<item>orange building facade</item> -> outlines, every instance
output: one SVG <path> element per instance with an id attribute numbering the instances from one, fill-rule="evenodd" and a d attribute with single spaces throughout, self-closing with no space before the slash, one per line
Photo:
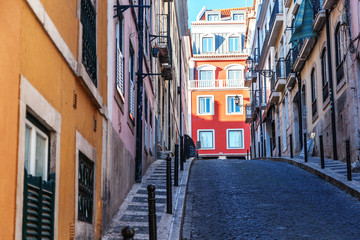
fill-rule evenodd
<path id="1" fill-rule="evenodd" d="M 190 76 L 191 114 L 190 118 L 191 124 L 191 137 L 198 145 L 197 149 L 200 157 L 215 157 L 219 156 L 246 157 L 249 149 L 250 151 L 250 129 L 249 124 L 245 123 L 245 106 L 250 102 L 250 94 L 248 86 L 245 86 L 245 63 L 248 56 L 247 41 L 249 41 L 250 25 L 250 20 L 256 15 L 252 7 L 245 8 L 240 8 L 213 10 L 206 10 L 205 8 L 199 13 L 197 21 L 192 23 L 192 40 L 193 56 L 190 66 Z"/>

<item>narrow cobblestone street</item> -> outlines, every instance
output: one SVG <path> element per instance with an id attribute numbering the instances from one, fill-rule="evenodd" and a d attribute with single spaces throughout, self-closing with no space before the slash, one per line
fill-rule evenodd
<path id="1" fill-rule="evenodd" d="M 221 239 L 359 239 L 360 233 L 359 223 L 360 219 L 360 202 L 348 194 L 327 182 L 303 170 L 288 164 L 268 161 L 246 160 L 197 160 L 193 165 L 191 172 L 188 189 L 183 230 L 183 239 L 210 239 L 214 240 Z"/>

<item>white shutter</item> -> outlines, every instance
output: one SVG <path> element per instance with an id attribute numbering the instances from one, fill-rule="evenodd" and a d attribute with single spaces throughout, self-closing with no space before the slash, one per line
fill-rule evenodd
<path id="1" fill-rule="evenodd" d="M 118 91 L 123 95 L 124 95 L 124 83 L 123 72 L 124 74 L 123 67 L 123 55 L 120 50 L 119 46 L 117 46 L 117 58 L 116 75 L 116 86 Z"/>
<path id="2" fill-rule="evenodd" d="M 130 94 L 130 111 L 131 115 L 135 118 L 135 89 L 134 82 L 132 81 L 130 81 L 130 92 L 129 90 Z"/>
<path id="3" fill-rule="evenodd" d="M 145 120 L 144 129 L 144 136 L 145 134 L 144 141 L 146 143 L 144 143 L 146 151 L 148 148 L 148 134 L 147 123 Z"/>

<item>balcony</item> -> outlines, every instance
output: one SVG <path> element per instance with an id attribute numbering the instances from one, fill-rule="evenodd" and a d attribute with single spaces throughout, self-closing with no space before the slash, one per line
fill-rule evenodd
<path id="1" fill-rule="evenodd" d="M 265 98 L 265 92 L 266 91 L 262 90 L 261 102 L 260 99 L 260 91 L 258 90 L 254 90 L 254 94 L 251 94 L 251 105 L 253 113 L 254 116 L 256 109 L 265 109 L 266 105 Z"/>
<path id="2" fill-rule="evenodd" d="M 296 72 L 297 72 L 301 71 L 304 66 L 304 64 L 306 60 L 312 51 L 316 40 L 315 37 L 311 37 L 303 39 L 302 39 L 295 47 L 293 50 L 298 53 L 293 66 L 293 70 Z"/>
<path id="3" fill-rule="evenodd" d="M 276 0 L 275 3 L 274 8 L 271 15 L 269 23 L 270 29 L 269 46 L 274 46 L 275 43 L 277 38 L 281 35 L 280 33 L 283 23 L 284 19 L 283 12 L 283 7 L 282 0 L 280 0 L 281 2 L 279 3 L 279 0 Z"/>
<path id="4" fill-rule="evenodd" d="M 292 14 L 295 15 L 297 14 L 300 6 L 302 2 L 302 0 L 294 0 L 294 4 L 292 10 Z"/>
<path id="5" fill-rule="evenodd" d="M 285 1 L 284 4 L 286 8 L 289 8 L 290 7 L 292 2 L 294 1 L 292 0 L 283 0 Z"/>
<path id="6" fill-rule="evenodd" d="M 190 88 L 193 89 L 220 89 L 239 88 L 243 88 L 245 87 L 243 79 L 217 79 L 215 80 L 190 80 Z"/>
<path id="7" fill-rule="evenodd" d="M 248 104 L 245 106 L 246 112 L 246 116 L 245 123 L 251 123 L 252 121 L 253 116 L 252 113 L 252 109 L 250 104 Z"/>
<path id="8" fill-rule="evenodd" d="M 244 82 L 245 87 L 251 87 L 251 85 L 253 77 L 252 75 L 256 73 L 253 73 L 253 71 L 248 71 L 246 72 L 245 73 L 245 84 Z"/>
<path id="9" fill-rule="evenodd" d="M 273 73 L 271 80 L 271 92 L 269 98 L 269 102 L 272 103 L 276 103 L 280 100 L 281 94 L 281 92 L 275 91 L 275 87 L 276 83 L 275 82 L 275 77 Z"/>
<path id="10" fill-rule="evenodd" d="M 275 82 L 274 91 L 277 92 L 281 92 L 283 91 L 286 84 L 285 75 L 285 62 L 283 59 L 279 59 L 276 65 L 275 78 Z"/>
<path id="11" fill-rule="evenodd" d="M 285 61 L 286 67 L 286 86 L 288 89 L 292 89 L 295 85 L 296 81 L 296 77 L 294 72 L 292 68 L 294 62 L 293 53 L 292 55 L 292 50 L 290 50 Z"/>
<path id="12" fill-rule="evenodd" d="M 334 6 L 338 1 L 339 0 L 323 0 L 322 7 L 323 5 L 323 9 L 332 9 Z"/>
<path id="13" fill-rule="evenodd" d="M 157 15 L 158 35 L 152 35 L 150 36 L 154 39 L 151 40 L 155 40 L 155 46 L 154 48 L 158 49 L 159 53 L 159 60 L 161 64 L 166 64 L 170 63 L 169 51 L 168 44 L 168 33 L 167 14 L 160 14 L 158 15 Z"/>
<path id="14" fill-rule="evenodd" d="M 322 3 L 323 5 L 323 0 L 314 0 L 312 1 L 314 12 L 314 17 L 313 30 L 318 33 L 322 28 L 325 22 L 326 18 L 325 11 L 323 8 Z"/>

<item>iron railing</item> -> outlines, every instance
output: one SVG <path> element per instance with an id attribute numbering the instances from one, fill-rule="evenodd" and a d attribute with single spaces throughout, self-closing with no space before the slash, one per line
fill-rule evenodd
<path id="1" fill-rule="evenodd" d="M 184 154 L 186 158 L 187 159 L 191 157 L 195 157 L 196 149 L 193 139 L 189 136 L 185 134 L 184 137 Z"/>
<path id="2" fill-rule="evenodd" d="M 284 59 L 279 59 L 277 62 L 275 70 L 276 77 L 276 81 L 280 78 L 285 78 L 285 63 Z"/>
<path id="3" fill-rule="evenodd" d="M 323 0 L 311 0 L 311 3 L 313 8 L 314 14 L 314 18 L 318 12 L 322 10 L 323 10 Z"/>
<path id="4" fill-rule="evenodd" d="M 91 1 L 92 0 L 81 0 L 81 22 L 83 27 L 82 44 L 82 62 L 89 76 L 95 85 L 97 87 L 97 70 L 96 47 L 96 11 Z"/>
<path id="5" fill-rule="evenodd" d="M 294 50 L 291 49 L 288 54 L 285 61 L 286 67 L 286 75 L 287 77 L 290 73 L 294 72 L 293 71 L 292 67 L 294 63 L 292 51 Z"/>
<path id="6" fill-rule="evenodd" d="M 190 88 L 196 89 L 207 88 L 243 88 L 244 86 L 244 80 L 242 79 L 217 79 L 215 80 L 190 80 Z"/>
<path id="7" fill-rule="evenodd" d="M 271 15 L 269 23 L 270 30 L 271 30 L 275 21 L 276 15 L 280 13 L 283 13 L 283 7 L 282 0 L 281 1 L 279 4 L 279 0 L 276 0 L 275 3 L 274 8 Z"/>
<path id="8" fill-rule="evenodd" d="M 158 35 L 155 42 L 157 46 L 167 46 L 167 41 L 168 31 L 167 22 L 168 15 L 166 14 L 159 14 L 158 16 L 157 14 L 158 31 Z"/>

